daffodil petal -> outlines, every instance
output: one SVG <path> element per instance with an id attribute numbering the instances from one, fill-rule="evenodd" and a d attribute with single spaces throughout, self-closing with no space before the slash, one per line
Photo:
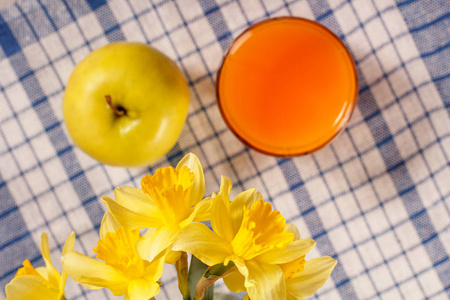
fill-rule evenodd
<path id="1" fill-rule="evenodd" d="M 288 291 L 296 296 L 301 297 L 306 297 L 311 295 L 315 293 L 326 281 L 330 275 L 335 266 L 337 262 L 336 260 L 330 257 L 321 257 L 313 259 L 306 261 L 303 271 L 295 275 L 289 280 L 286 283 L 286 287 Z"/>
<path id="2" fill-rule="evenodd" d="M 152 261 L 151 261 L 149 265 L 145 268 L 145 274 L 144 278 L 151 281 L 152 282 L 156 282 L 161 278 L 165 261 L 165 256 L 160 256 Z"/>
<path id="3" fill-rule="evenodd" d="M 232 254 L 232 249 L 230 243 L 228 243 L 215 233 L 210 230 L 207 226 L 201 223 L 193 223 L 180 231 L 173 245 L 172 250 L 191 253 L 204 263 L 210 266 L 224 262 L 225 259 Z"/>
<path id="4" fill-rule="evenodd" d="M 287 223 L 285 229 L 289 231 L 294 234 L 294 240 L 299 240 L 301 238 L 300 235 L 298 228 L 292 223 Z"/>
<path id="5" fill-rule="evenodd" d="M 73 251 L 74 246 L 75 242 L 75 232 L 72 232 L 68 237 L 65 242 L 62 253 L 62 256 L 72 251 Z M 62 273 L 61 271 L 60 288 L 60 296 L 64 295 L 64 289 L 67 279 L 68 274 L 67 273 L 63 267 Z"/>
<path id="6" fill-rule="evenodd" d="M 245 277 L 237 271 L 236 271 L 229 274 L 223 278 L 223 280 L 226 285 L 231 292 L 237 293 L 242 292 L 246 290 L 244 283 L 245 283 Z"/>
<path id="7" fill-rule="evenodd" d="M 59 291 L 57 288 L 49 288 L 44 279 L 38 276 L 29 275 L 25 275 L 14 278 L 10 283 L 6 285 L 5 289 L 8 300 L 21 300 L 25 299 L 42 300 L 53 300 L 58 299 Z"/>
<path id="8" fill-rule="evenodd" d="M 55 288 L 59 288 L 60 284 L 60 277 L 59 273 L 53 266 L 51 261 L 49 244 L 48 237 L 47 233 L 42 233 L 41 236 L 41 250 L 42 254 L 47 270 L 48 275 L 48 279 L 51 285 Z"/>
<path id="9" fill-rule="evenodd" d="M 230 205 L 230 211 L 232 222 L 233 222 L 234 232 L 238 231 L 241 225 L 243 217 L 243 211 L 244 213 L 243 207 L 246 206 L 249 210 L 253 203 L 259 200 L 263 200 L 262 195 L 255 189 L 253 188 L 240 193 L 233 199 Z"/>
<path id="10" fill-rule="evenodd" d="M 102 199 L 105 204 L 112 215 L 121 225 L 130 230 L 146 228 L 147 227 L 158 227 L 162 225 L 161 219 L 155 215 L 144 215 L 139 212 L 135 212 L 128 209 L 122 206 L 112 199 L 106 196 L 103 196 Z"/>
<path id="11" fill-rule="evenodd" d="M 301 239 L 299 240 L 295 240 L 291 242 L 283 249 L 274 249 L 260 255 L 255 258 L 257 261 L 266 263 L 271 264 L 281 264 L 289 262 L 300 257 L 304 255 L 314 247 L 316 243 L 311 239 Z"/>
<path id="12" fill-rule="evenodd" d="M 95 287 L 98 288 L 108 288 L 116 296 L 124 295 L 127 290 L 127 279 L 112 267 L 104 263 L 92 258 L 74 251 L 73 251 L 66 254 L 62 257 L 63 267 L 71 278 L 80 284 L 91 288 Z"/>
<path id="13" fill-rule="evenodd" d="M 228 241 L 232 241 L 236 233 L 234 230 L 233 224 L 230 213 L 230 208 L 229 193 L 231 189 L 232 185 L 231 181 L 229 178 L 222 176 L 221 180 L 221 184 L 220 191 L 212 201 L 211 210 L 211 225 L 215 233 Z"/>
<path id="14" fill-rule="evenodd" d="M 150 196 L 142 191 L 143 190 L 138 188 L 127 186 L 122 186 L 124 187 L 115 188 L 114 193 L 115 199 L 117 203 L 126 208 L 130 210 L 135 212 L 139 212 L 146 215 L 151 215 L 157 213 L 157 208 Z"/>
<path id="15" fill-rule="evenodd" d="M 211 219 L 211 210 L 212 198 L 209 197 L 204 199 L 197 203 L 195 207 L 193 212 L 194 216 L 193 220 L 194 222 L 201 221 L 206 221 Z"/>
<path id="16" fill-rule="evenodd" d="M 100 238 L 102 238 L 103 239 L 108 232 L 114 232 L 121 226 L 119 222 L 115 219 L 109 211 L 107 211 L 104 215 L 102 219 L 99 234 L 100 232 Z"/>
<path id="17" fill-rule="evenodd" d="M 155 231 L 150 234 L 145 238 L 138 241 L 136 245 L 136 249 L 141 257 L 146 260 L 151 261 L 159 254 L 171 246 L 175 238 L 179 231 L 177 227 L 165 225 L 159 228 Z"/>
<path id="18" fill-rule="evenodd" d="M 127 294 L 128 294 L 128 299 L 132 300 L 136 300 L 149 299 L 153 297 L 157 294 L 158 294 L 160 290 L 160 286 L 156 282 L 152 282 L 144 279 L 136 279 L 129 282 Z"/>
<path id="19" fill-rule="evenodd" d="M 203 198 L 205 191 L 205 181 L 204 176 L 203 169 L 199 160 L 197 156 L 193 153 L 189 153 L 183 157 L 177 165 L 176 170 L 178 171 L 184 166 L 188 167 L 195 177 L 192 186 L 190 204 L 191 206 L 195 205 Z"/>
<path id="20" fill-rule="evenodd" d="M 250 299 L 286 299 L 286 286 L 284 276 L 282 270 L 278 265 L 264 264 L 259 263 L 254 260 L 245 261 L 248 271 L 248 275 L 246 279 L 245 284 Z"/>

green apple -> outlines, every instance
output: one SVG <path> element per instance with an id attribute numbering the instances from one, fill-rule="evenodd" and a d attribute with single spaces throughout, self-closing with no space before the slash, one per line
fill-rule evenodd
<path id="1" fill-rule="evenodd" d="M 165 155 L 175 145 L 186 118 L 189 102 L 189 91 L 185 80 L 175 63 L 161 52 L 145 44 L 129 42 L 116 42 L 108 45 L 94 51 L 75 67 L 66 87 L 63 103 L 63 114 L 68 131 L 75 144 L 86 153 L 101 162 L 109 165 L 129 167 L 148 165 Z"/>

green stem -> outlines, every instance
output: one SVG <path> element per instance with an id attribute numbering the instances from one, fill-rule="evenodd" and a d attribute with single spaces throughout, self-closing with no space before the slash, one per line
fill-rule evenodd
<path id="1" fill-rule="evenodd" d="M 191 300 L 190 294 L 190 290 L 188 282 L 188 258 L 186 252 L 182 252 L 180 257 L 175 264 L 178 276 L 178 283 L 179 289 L 182 295 L 184 300 Z"/>

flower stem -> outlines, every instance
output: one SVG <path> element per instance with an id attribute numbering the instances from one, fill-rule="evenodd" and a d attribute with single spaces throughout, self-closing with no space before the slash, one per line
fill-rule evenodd
<path id="1" fill-rule="evenodd" d="M 211 275 L 209 271 L 215 266 L 211 267 L 210 267 L 205 271 L 204 276 L 201 277 L 197 285 L 195 295 L 195 300 L 199 300 L 203 299 L 205 293 L 208 288 L 209 287 L 214 284 L 217 280 L 226 276 L 237 269 L 235 266 L 234 266 L 219 276 L 217 275 Z"/>
<path id="2" fill-rule="evenodd" d="M 182 295 L 184 300 L 190 300 L 190 290 L 188 282 L 188 258 L 186 252 L 181 252 L 181 256 L 180 257 L 175 264 L 178 276 L 178 283 L 179 289 Z"/>

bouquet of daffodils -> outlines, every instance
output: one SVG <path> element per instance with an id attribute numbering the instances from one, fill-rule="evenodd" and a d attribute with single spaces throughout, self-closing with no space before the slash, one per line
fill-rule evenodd
<path id="1" fill-rule="evenodd" d="M 176 167 L 159 168 L 154 175 L 145 175 L 141 181 L 141 188 L 127 187 L 116 188 L 114 192 L 115 199 L 103 196 L 107 210 L 101 223 L 99 241 L 93 251 L 98 255 L 96 259 L 74 251 L 75 235 L 71 234 L 66 241 L 62 254 L 63 269 L 61 274 L 52 266 L 47 234 L 42 235 L 41 249 L 46 267 L 35 268 L 26 259 L 15 277 L 6 287 L 6 293 L 9 300 L 22 299 L 64 299 L 64 286 L 68 276 L 89 289 L 108 288 L 114 295 L 133 300 L 154 299 L 163 283 L 159 281 L 165 264 L 175 264 L 178 276 L 178 285 L 183 299 L 213 299 L 214 282 L 221 278 L 232 292 L 246 292 L 244 299 L 258 300 L 281 299 L 302 299 L 313 294 L 325 283 L 337 262 L 331 257 L 321 257 L 305 261 L 305 254 L 316 244 L 313 240 L 300 238 L 297 228 L 286 221 L 270 203 L 264 201 L 257 189 L 249 189 L 239 194 L 232 200 L 229 196 L 232 186 L 230 179 L 222 177 L 219 191 L 204 199 L 205 184 L 202 166 L 195 155 L 187 154 Z M 209 221 L 210 227 L 206 226 L 203 221 Z M 141 237 L 141 229 L 147 230 Z M 192 255 L 188 264 L 188 253 Z"/>

